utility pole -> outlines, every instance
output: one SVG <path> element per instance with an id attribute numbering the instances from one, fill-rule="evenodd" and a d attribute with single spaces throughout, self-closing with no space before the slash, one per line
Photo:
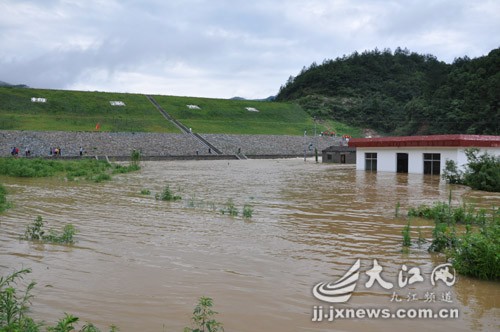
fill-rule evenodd
<path id="1" fill-rule="evenodd" d="M 315 160 L 317 164 L 318 162 L 318 141 L 316 129 L 316 116 L 313 117 L 314 121 L 314 138 L 315 150 L 314 148 L 315 154 Z"/>
<path id="2" fill-rule="evenodd" d="M 307 130 L 304 130 L 304 162 L 306 162 L 306 158 L 307 142 Z"/>

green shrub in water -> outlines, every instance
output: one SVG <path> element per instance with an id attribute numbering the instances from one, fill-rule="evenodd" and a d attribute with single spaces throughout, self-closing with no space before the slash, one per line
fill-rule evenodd
<path id="1" fill-rule="evenodd" d="M 410 226 L 410 221 L 408 221 L 407 225 L 405 225 L 402 231 L 403 239 L 403 245 L 404 247 L 408 247 L 411 246 Z"/>
<path id="2" fill-rule="evenodd" d="M 461 237 L 456 247 L 452 254 L 453 265 L 459 273 L 482 279 L 493 280 L 500 280 L 500 218 L 495 219 L 481 227 L 479 231 L 475 232 L 470 231 Z"/>
<path id="3" fill-rule="evenodd" d="M 446 161 L 445 168 L 443 172 L 442 177 L 449 183 L 464 184 L 473 188 L 474 189 L 495 192 L 500 192 L 500 156 L 491 155 L 487 153 L 479 154 L 480 150 L 476 148 L 465 149 L 467 160 L 465 172 L 460 171 L 454 161 Z"/>
<path id="4" fill-rule="evenodd" d="M 223 324 L 215 320 L 216 311 L 212 310 L 213 304 L 213 300 L 208 297 L 201 297 L 193 312 L 192 320 L 195 327 L 191 328 L 188 327 L 184 328 L 184 332 L 215 332 L 224 331 Z"/>
<path id="5" fill-rule="evenodd" d="M 168 201 L 175 201 L 180 200 L 183 198 L 181 196 L 174 194 L 168 185 L 164 188 L 164 189 L 160 194 L 156 194 L 155 197 L 157 200 Z"/>
<path id="6" fill-rule="evenodd" d="M 223 214 L 227 214 L 233 217 L 237 216 L 238 214 L 239 213 L 237 208 L 236 208 L 234 203 L 232 199 L 228 199 L 224 208 L 219 211 Z"/>
<path id="7" fill-rule="evenodd" d="M 251 218 L 253 214 L 253 209 L 249 204 L 245 204 L 242 211 L 242 214 L 244 218 Z"/>
<path id="8" fill-rule="evenodd" d="M 42 216 L 37 216 L 33 223 L 29 224 L 27 227 L 23 238 L 26 240 L 39 241 L 51 243 L 66 244 L 73 244 L 74 242 L 73 236 L 77 233 L 75 228 L 72 224 L 68 224 L 64 226 L 62 232 L 58 232 L 52 229 L 47 233 L 44 228 L 44 222 Z"/>
<path id="9" fill-rule="evenodd" d="M 29 315 L 31 300 L 34 296 L 30 294 L 37 283 L 34 282 L 29 283 L 25 290 L 21 291 L 15 287 L 26 274 L 31 272 L 31 269 L 24 269 L 13 273 L 5 277 L 0 276 L 0 332 L 41 332 L 44 324 L 39 322 L 35 322 Z M 59 320 L 55 326 L 47 326 L 45 330 L 49 332 L 64 332 L 77 331 L 75 326 L 78 322 L 79 318 L 65 312 L 65 316 Z M 101 332 L 92 323 L 88 323 L 78 330 L 80 332 Z M 110 332 L 116 332 L 117 328 L 111 325 Z"/>
<path id="10" fill-rule="evenodd" d="M 10 207 L 10 205 L 7 201 L 6 196 L 7 196 L 7 192 L 4 186 L 0 184 L 0 213 L 4 211 Z"/>
<path id="11" fill-rule="evenodd" d="M 476 210 L 469 206 L 450 207 L 449 203 L 437 203 L 432 207 L 422 206 L 414 210 L 410 210 L 409 214 L 435 220 L 435 226 L 433 232 L 433 239 L 428 251 L 445 252 L 452 260 L 453 266 L 459 273 L 477 278 L 493 280 L 500 280 L 500 209 L 492 209 L 488 212 L 484 209 Z M 456 224 L 465 223 L 465 233 L 458 234 Z"/>

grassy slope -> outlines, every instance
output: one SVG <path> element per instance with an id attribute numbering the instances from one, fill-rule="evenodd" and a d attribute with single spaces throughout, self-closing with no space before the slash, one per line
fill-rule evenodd
<path id="1" fill-rule="evenodd" d="M 54 131 L 52 130 L 73 131 L 93 131 L 98 122 L 101 126 L 101 131 L 129 132 L 133 131 L 142 132 L 179 132 L 177 128 L 167 122 L 148 100 L 145 96 L 137 94 L 109 93 L 54 90 L 24 89 L 6 88 L 0 87 L 0 129 Z M 31 103 L 31 97 L 47 98 L 47 103 Z M 110 106 L 109 101 L 124 101 L 125 107 Z"/>
<path id="2" fill-rule="evenodd" d="M 126 132 L 164 132 L 179 133 L 178 129 L 163 118 L 145 96 L 136 94 L 28 89 L 0 87 L 0 129 L 50 131 L 54 130 L 71 131 L 94 131 L 97 122 L 101 124 L 101 131 Z M 173 116 L 195 132 L 202 133 L 302 135 L 306 129 L 309 136 L 314 130 L 314 121 L 299 105 L 289 103 L 269 102 L 166 96 L 154 96 L 160 105 Z M 317 124 L 317 134 L 326 129 L 342 134 L 361 135 L 359 130 L 333 121 Z M 123 107 L 110 106 L 109 102 L 114 100 L 122 101 L 127 105 Z M 31 103 L 31 97 L 47 98 L 47 103 Z M 191 110 L 186 105 L 198 105 L 202 110 Z M 249 112 L 244 107 L 254 107 L 260 112 Z"/>
<path id="3" fill-rule="evenodd" d="M 192 128 L 194 132 L 205 133 L 252 134 L 303 135 L 305 129 L 310 135 L 314 130 L 314 120 L 302 108 L 295 104 L 287 103 L 240 100 L 211 99 L 205 98 L 167 96 L 155 96 L 156 100 L 166 111 L 187 126 Z M 317 133 L 327 129 L 338 130 L 343 133 L 358 133 L 357 130 L 338 123 L 330 122 L 317 125 Z M 189 109 L 186 105 L 197 105 L 202 109 Z M 251 107 L 260 111 L 252 113 L 244 108 Z"/>

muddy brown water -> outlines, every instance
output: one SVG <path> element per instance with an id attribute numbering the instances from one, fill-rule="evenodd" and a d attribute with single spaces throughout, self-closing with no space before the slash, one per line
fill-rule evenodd
<path id="1" fill-rule="evenodd" d="M 2 275 L 24 267 L 34 270 L 26 279 L 37 281 L 32 308 L 34 317 L 52 324 L 66 312 L 79 316 L 82 321 L 91 321 L 104 330 L 111 324 L 119 326 L 121 331 L 179 331 L 190 324 L 191 313 L 200 295 L 213 297 L 218 320 L 224 323 L 226 331 L 385 331 L 398 329 L 408 331 L 468 331 L 499 330 L 500 304 L 500 283 L 480 281 L 459 276 L 455 285 L 448 287 L 442 283 L 434 287 L 429 282 L 432 269 L 445 261 L 443 256 L 429 254 L 423 246 L 414 245 L 408 253 L 401 252 L 401 232 L 406 220 L 394 218 L 396 202 L 400 201 L 402 214 L 410 206 L 447 200 L 450 187 L 435 177 L 408 174 L 370 173 L 357 171 L 351 166 L 330 165 L 292 159 L 284 160 L 144 162 L 141 172 L 116 176 L 108 183 L 69 182 L 59 179 L 24 179 L 2 178 L 14 207 L 0 216 L 0 271 Z M 391 310 L 415 308 L 458 308 L 459 319 L 337 319 L 333 322 L 312 322 L 314 305 L 329 308 L 330 304 L 313 298 L 312 287 L 322 281 L 336 281 L 345 274 L 358 258 L 361 262 L 360 277 L 351 299 L 346 304 L 334 304 L 334 308 L 387 308 Z M 39 244 L 18 239 L 27 226 L 38 214 L 44 217 L 49 227 L 58 228 L 67 223 L 73 223 L 78 230 L 74 246 Z M 404 287 L 387 290 L 376 285 L 368 289 L 366 272 L 372 268 L 375 258 L 383 268 L 382 277 L 395 285 L 403 264 L 420 269 L 425 281 Z M 463 199 L 483 206 L 500 205 L 500 195 L 471 191 L 464 187 L 453 187 L 454 202 Z M 153 196 L 167 184 L 184 199 L 172 203 L 156 201 Z M 231 198 L 241 215 L 234 218 L 219 212 Z M 432 222 L 416 220 L 424 237 L 431 238 Z M 243 204 L 251 204 L 254 210 L 252 218 L 245 221 L 241 216 Z M 148 196 L 139 194 L 144 187 L 153 193 Z M 417 301 L 406 301 L 412 292 Z M 414 226 L 412 233 L 414 241 L 418 233 Z M 450 303 L 441 301 L 446 293 Z M 394 300 L 395 292 L 401 302 Z"/>

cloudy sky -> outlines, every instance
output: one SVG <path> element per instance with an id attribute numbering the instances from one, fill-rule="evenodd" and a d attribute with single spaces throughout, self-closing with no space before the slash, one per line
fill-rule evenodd
<path id="1" fill-rule="evenodd" d="M 110 91 L 225 98 L 237 96 L 248 98 L 263 98 L 275 94 L 291 75 L 296 75 L 303 67 L 357 51 L 402 47 L 418 53 L 431 54 L 446 62 L 452 62 L 454 58 L 466 55 L 472 58 L 485 55 L 491 50 L 500 46 L 500 0 L 119 0 L 0 0 L 0 80 L 13 84 L 25 84 L 37 88 Z"/>

